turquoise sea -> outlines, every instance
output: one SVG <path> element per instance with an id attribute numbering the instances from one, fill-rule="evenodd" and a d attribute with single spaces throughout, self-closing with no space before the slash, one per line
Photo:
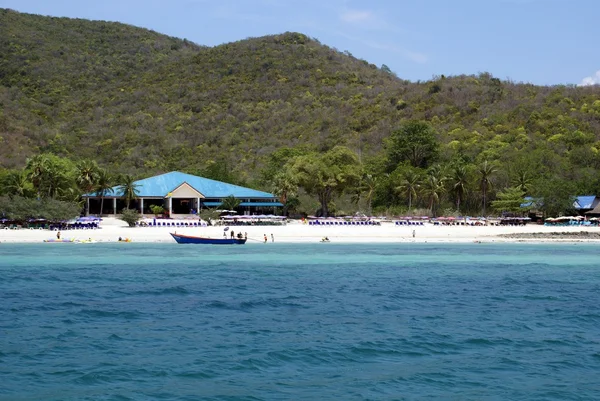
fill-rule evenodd
<path id="1" fill-rule="evenodd" d="M 600 400 L 600 246 L 593 244 L 257 244 L 241 246 L 204 246 L 168 244 L 0 244 L 0 400 L 562 400 Z"/>

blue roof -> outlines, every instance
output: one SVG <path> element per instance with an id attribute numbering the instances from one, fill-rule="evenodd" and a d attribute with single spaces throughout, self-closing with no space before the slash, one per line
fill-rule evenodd
<path id="1" fill-rule="evenodd" d="M 577 196 L 573 205 L 575 209 L 592 209 L 596 206 L 593 202 L 597 199 L 595 195 L 589 195 L 587 196 Z"/>
<path id="2" fill-rule="evenodd" d="M 202 194 L 207 198 L 224 198 L 232 195 L 237 198 L 248 198 L 271 199 L 278 198 L 273 194 L 243 187 L 176 171 L 166 173 L 159 175 L 136 181 L 138 197 L 165 197 L 184 183 L 186 183 Z M 115 186 L 112 193 L 110 195 L 118 197 L 122 196 L 122 191 L 120 186 Z M 84 195 L 90 197 L 95 197 L 96 193 L 92 193 Z"/>
<path id="3" fill-rule="evenodd" d="M 526 196 L 523 198 L 525 202 L 520 205 L 521 208 L 525 208 L 534 207 L 534 202 L 535 204 L 534 198 L 530 196 Z"/>

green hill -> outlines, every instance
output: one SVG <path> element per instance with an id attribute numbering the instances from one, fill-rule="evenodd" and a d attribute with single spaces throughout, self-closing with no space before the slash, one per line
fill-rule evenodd
<path id="1" fill-rule="evenodd" d="M 406 119 L 426 120 L 436 129 L 440 147 L 440 162 L 449 163 L 458 159 L 471 164 L 485 160 L 496 161 L 507 167 L 525 163 L 566 180 L 590 180 L 600 168 L 600 87 L 546 87 L 502 81 L 485 72 L 475 76 L 438 77 L 432 81 L 412 83 L 398 78 L 385 67 L 381 68 L 326 46 L 302 34 L 292 33 L 249 39 L 213 47 L 205 47 L 140 28 L 117 23 L 37 16 L 1 9 L 0 14 L 0 165 L 7 167 L 21 167 L 27 157 L 45 151 L 75 159 L 92 158 L 116 171 L 147 175 L 174 169 L 200 171 L 217 162 L 244 179 L 255 180 L 270 154 L 279 148 L 303 146 L 323 152 L 341 143 L 366 158 L 382 155 L 384 140 Z"/>

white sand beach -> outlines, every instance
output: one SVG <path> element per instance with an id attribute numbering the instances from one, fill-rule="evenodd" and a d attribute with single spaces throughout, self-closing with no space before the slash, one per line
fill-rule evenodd
<path id="1" fill-rule="evenodd" d="M 299 221 L 293 221 L 281 226 L 229 226 L 236 233 L 247 233 L 249 243 L 262 243 L 265 234 L 268 239 L 268 243 L 272 243 L 271 234 L 276 242 L 296 243 L 319 242 L 324 237 L 328 237 L 332 243 L 392 243 L 415 242 L 587 242 L 600 242 L 600 239 L 584 237 L 574 238 L 566 236 L 555 236 L 551 233 L 571 233 L 575 234 L 583 232 L 600 236 L 600 227 L 578 226 L 555 227 L 532 224 L 521 226 L 442 226 L 425 223 L 421 226 L 397 226 L 390 222 L 385 222 L 380 225 L 370 226 L 315 226 L 304 224 Z M 129 238 L 133 242 L 175 242 L 168 233 L 175 231 L 182 234 L 219 238 L 223 238 L 224 226 L 173 228 L 165 227 L 127 227 L 126 223 L 114 218 L 104 218 L 98 229 L 68 230 L 61 232 L 61 239 L 72 239 L 76 241 L 89 240 L 96 242 L 117 242 L 119 238 Z M 34 243 L 56 238 L 56 231 L 30 229 L 1 229 L 0 234 L 0 243 Z M 498 236 L 504 234 L 526 234 L 529 233 L 541 233 L 535 238 L 509 238 Z"/>

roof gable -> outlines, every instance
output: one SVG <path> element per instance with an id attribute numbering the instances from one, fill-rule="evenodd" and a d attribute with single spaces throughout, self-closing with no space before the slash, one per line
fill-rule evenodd
<path id="1" fill-rule="evenodd" d="M 170 192 L 165 195 L 174 198 L 205 198 L 205 196 L 187 183 L 188 182 L 184 182 L 176 188 Z"/>

